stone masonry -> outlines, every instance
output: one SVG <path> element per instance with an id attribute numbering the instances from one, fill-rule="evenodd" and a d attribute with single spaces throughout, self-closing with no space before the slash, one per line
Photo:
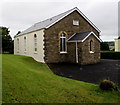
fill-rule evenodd
<path id="1" fill-rule="evenodd" d="M 65 54 L 60 54 L 60 42 L 59 33 L 62 31 L 67 33 L 67 38 L 68 38 L 75 33 L 83 32 L 88 31 L 93 31 L 99 38 L 99 32 L 88 23 L 76 10 L 55 24 L 50 27 L 51 28 L 45 29 L 44 33 L 44 46 L 45 46 L 44 50 L 45 56 L 44 58 L 46 63 L 52 63 L 67 62 L 76 63 L 76 47 L 74 42 L 70 43 L 67 43 L 67 53 Z M 83 64 L 87 64 L 96 63 L 100 61 L 100 43 L 92 34 L 90 37 L 85 40 L 85 41 L 81 43 L 80 41 L 78 44 L 78 49 L 79 63 L 85 65 Z M 89 53 L 89 45 L 90 40 L 93 40 L 94 45 L 93 46 L 94 53 Z M 79 26 L 77 26 L 73 25 L 73 20 L 79 20 Z"/>

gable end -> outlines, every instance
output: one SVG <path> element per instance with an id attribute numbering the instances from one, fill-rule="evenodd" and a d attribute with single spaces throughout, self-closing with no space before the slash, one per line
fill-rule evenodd
<path id="1" fill-rule="evenodd" d="M 46 25 L 46 29 L 50 27 L 61 20 L 75 11 L 77 11 L 79 14 L 80 15 L 85 19 L 88 23 L 100 33 L 101 32 L 89 19 L 76 7 L 70 11 L 65 15 L 57 20 L 51 24 L 50 23 L 47 27 Z"/>

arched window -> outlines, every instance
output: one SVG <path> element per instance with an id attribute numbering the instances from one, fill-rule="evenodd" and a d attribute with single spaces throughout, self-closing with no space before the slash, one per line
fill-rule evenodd
<path id="1" fill-rule="evenodd" d="M 17 39 L 17 49 L 19 52 L 19 39 Z"/>
<path id="2" fill-rule="evenodd" d="M 90 51 L 93 51 L 93 41 L 91 39 L 90 44 Z"/>
<path id="3" fill-rule="evenodd" d="M 34 51 L 37 51 L 37 36 L 38 35 L 34 34 Z"/>
<path id="4" fill-rule="evenodd" d="M 26 51 L 26 37 L 24 37 L 24 51 Z"/>
<path id="5" fill-rule="evenodd" d="M 66 46 L 67 48 L 66 43 L 66 34 L 65 33 L 61 33 L 60 36 L 60 52 L 63 53 L 61 52 L 65 53 L 67 50 Z"/>

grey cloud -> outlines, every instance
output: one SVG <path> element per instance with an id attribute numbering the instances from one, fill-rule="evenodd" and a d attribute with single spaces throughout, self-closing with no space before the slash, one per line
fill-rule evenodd
<path id="1" fill-rule="evenodd" d="M 10 28 L 11 34 L 12 36 L 16 34 L 17 32 L 17 30 L 24 30 L 32 25 L 34 25 L 33 24 L 51 17 L 68 10 L 77 6 L 97 27 L 101 30 L 101 38 L 104 40 L 113 40 L 115 39 L 113 38 L 118 36 L 118 30 L 117 32 L 118 24 L 118 20 L 117 22 L 118 17 L 117 6 L 118 6 L 117 2 L 93 2 L 96 0 L 83 0 L 79 1 L 80 0 L 73 2 L 61 1 L 63 2 L 9 2 L 3 3 L 2 8 L 2 25 L 11 27 Z"/>

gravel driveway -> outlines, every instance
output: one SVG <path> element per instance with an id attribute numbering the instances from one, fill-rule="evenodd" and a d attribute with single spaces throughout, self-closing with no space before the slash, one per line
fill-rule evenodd
<path id="1" fill-rule="evenodd" d="M 119 84 L 120 86 L 120 60 L 110 60 L 102 59 L 100 63 L 91 65 L 87 65 L 83 66 L 77 64 L 67 63 L 60 63 L 48 64 L 49 68 L 57 75 L 73 79 L 83 81 L 97 84 L 101 82 L 100 81 L 104 79 L 108 79 L 113 81 Z"/>

